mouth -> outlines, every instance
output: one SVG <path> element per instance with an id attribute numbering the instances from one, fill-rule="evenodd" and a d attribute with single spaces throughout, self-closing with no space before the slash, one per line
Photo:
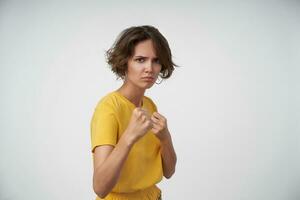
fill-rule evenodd
<path id="1" fill-rule="evenodd" d="M 152 77 L 143 77 L 142 80 L 150 82 L 153 82 L 154 80 L 154 78 Z"/>

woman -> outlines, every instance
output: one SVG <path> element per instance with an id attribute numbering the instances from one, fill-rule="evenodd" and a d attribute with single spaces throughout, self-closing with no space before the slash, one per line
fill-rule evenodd
<path id="1" fill-rule="evenodd" d="M 130 200 L 154 200 L 161 199 L 161 191 L 156 185 L 164 177 L 169 178 L 174 174 L 176 162 L 176 154 L 174 150 L 170 133 L 168 129 L 166 118 L 157 111 L 157 107 L 151 99 L 143 94 L 146 90 L 153 86 L 159 76 L 163 79 L 169 78 L 174 70 L 175 65 L 171 59 L 172 55 L 167 41 L 161 33 L 155 28 L 151 26 L 139 26 L 137 27 L 131 27 L 123 31 L 117 39 L 112 48 L 107 51 L 107 61 L 113 71 L 118 77 L 123 79 L 123 85 L 118 89 L 105 95 L 96 106 L 91 123 L 91 139 L 94 164 L 93 183 L 93 188 L 99 199 Z"/>

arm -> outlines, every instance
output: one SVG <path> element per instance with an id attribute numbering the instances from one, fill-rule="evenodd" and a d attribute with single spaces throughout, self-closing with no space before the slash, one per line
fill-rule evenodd
<path id="1" fill-rule="evenodd" d="M 167 131 L 165 134 L 165 138 L 161 140 L 161 153 L 163 169 L 163 173 L 165 177 L 169 179 L 174 173 L 177 160 L 177 158 L 172 142 L 171 136 L 168 130 Z"/>
<path id="2" fill-rule="evenodd" d="M 132 115 L 128 126 L 118 142 L 115 147 L 108 145 L 103 145 L 96 147 L 94 154 L 94 166 L 93 183 L 93 187 L 95 192 L 99 197 L 104 198 L 113 188 L 116 184 L 120 176 L 121 171 L 124 164 L 127 158 L 132 147 L 137 140 L 147 133 L 151 126 L 151 121 L 144 110 L 140 108 L 135 108 Z"/>
<path id="3" fill-rule="evenodd" d="M 177 160 L 177 158 L 172 142 L 171 135 L 168 129 L 167 124 L 167 119 L 162 115 L 155 111 L 151 117 L 152 122 L 153 120 L 153 126 L 152 130 L 153 132 L 160 141 L 161 145 L 161 153 L 163 169 L 163 173 L 166 178 L 169 178 L 174 174 Z"/>
<path id="4" fill-rule="evenodd" d="M 110 192 L 117 182 L 120 175 L 121 170 L 127 158 L 133 143 L 127 138 L 125 133 L 123 138 L 122 136 L 119 141 L 115 147 L 109 145 L 105 145 L 96 147 L 94 154 L 94 165 L 93 184 L 93 188 L 96 194 L 101 198 L 103 198 Z"/>

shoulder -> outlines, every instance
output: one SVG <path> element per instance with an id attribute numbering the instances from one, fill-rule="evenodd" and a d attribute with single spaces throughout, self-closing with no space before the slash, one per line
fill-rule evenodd
<path id="1" fill-rule="evenodd" d="M 148 96 L 144 96 L 144 97 L 147 102 L 148 103 L 153 107 L 154 111 L 157 111 L 157 107 L 153 100 L 149 97 Z"/>
<path id="2" fill-rule="evenodd" d="M 110 92 L 106 94 L 101 98 L 100 99 L 97 104 L 95 109 L 101 109 L 103 108 L 110 109 L 114 110 L 119 104 L 116 96 L 114 92 Z"/>
<path id="3" fill-rule="evenodd" d="M 154 101 L 149 97 L 148 96 L 144 96 L 144 97 L 146 100 L 146 101 L 150 102 L 150 103 L 155 105 Z"/>

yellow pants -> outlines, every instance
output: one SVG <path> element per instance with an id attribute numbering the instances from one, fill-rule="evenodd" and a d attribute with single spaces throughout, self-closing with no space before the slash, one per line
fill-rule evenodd
<path id="1" fill-rule="evenodd" d="M 104 199 L 97 197 L 96 200 L 160 200 L 162 199 L 161 195 L 161 191 L 156 185 L 152 185 L 154 186 L 151 186 L 142 190 L 136 191 L 138 192 L 126 193 L 118 193 L 112 192 L 107 195 Z"/>

